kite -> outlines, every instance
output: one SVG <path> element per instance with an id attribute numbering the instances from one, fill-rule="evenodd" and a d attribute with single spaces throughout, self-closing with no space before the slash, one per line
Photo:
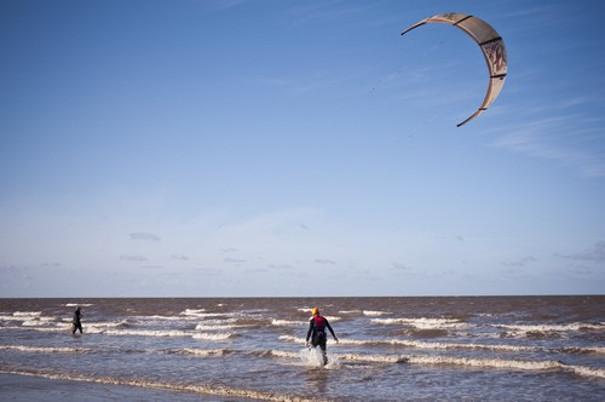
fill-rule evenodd
<path id="1" fill-rule="evenodd" d="M 461 29 L 465 32 L 479 45 L 484 56 L 488 67 L 490 76 L 489 81 L 489 85 L 484 100 L 476 111 L 466 119 L 457 125 L 457 128 L 465 124 L 485 111 L 497 98 L 503 87 L 507 72 L 507 57 L 503 39 L 499 35 L 488 23 L 474 16 L 458 13 L 446 13 L 436 15 L 422 20 L 410 26 L 403 31 L 401 35 L 405 34 L 412 30 L 428 23 L 447 23 Z"/>

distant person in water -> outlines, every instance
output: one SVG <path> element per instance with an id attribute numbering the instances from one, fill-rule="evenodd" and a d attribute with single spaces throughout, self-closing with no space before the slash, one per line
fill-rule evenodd
<path id="1" fill-rule="evenodd" d="M 325 366 L 328 362 L 326 347 L 327 338 L 326 331 L 325 331 L 327 327 L 337 344 L 339 341 L 328 321 L 325 317 L 321 316 L 318 308 L 314 307 L 312 310 L 312 317 L 310 321 L 308 332 L 306 338 L 306 346 L 309 347 L 309 339 L 311 339 L 311 344 L 314 348 L 319 345 L 321 349 L 323 358 L 323 363 Z"/>
<path id="2" fill-rule="evenodd" d="M 72 334 L 75 334 L 77 330 L 79 330 L 81 335 L 83 332 L 81 322 L 80 320 L 81 316 L 81 310 L 79 306 L 75 309 L 73 320 Z"/>

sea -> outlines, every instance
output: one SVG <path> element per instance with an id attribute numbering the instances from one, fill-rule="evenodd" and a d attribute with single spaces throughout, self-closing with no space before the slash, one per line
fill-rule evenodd
<path id="1" fill-rule="evenodd" d="M 576 401 L 605 401 L 605 296 L 480 297 L 262 298 L 114 298 L 72 299 L 0 299 L 0 400 L 87 400 L 254 401 L 413 401 L 417 400 Z M 340 342 L 328 339 L 328 364 L 323 367 L 320 351 L 304 347 L 312 307 L 316 306 L 329 321 Z M 84 335 L 71 335 L 73 310 L 80 306 Z"/>

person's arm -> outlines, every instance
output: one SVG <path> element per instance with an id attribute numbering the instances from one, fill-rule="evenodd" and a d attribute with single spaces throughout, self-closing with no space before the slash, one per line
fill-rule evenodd
<path id="1" fill-rule="evenodd" d="M 309 325 L 309 327 L 306 338 L 306 344 L 308 344 L 310 338 L 314 328 L 314 321 L 315 320 L 311 319 Z"/>
<path id="2" fill-rule="evenodd" d="M 337 343 L 339 342 L 338 339 L 335 334 L 327 319 L 326 320 L 326 325 L 334 339 Z"/>

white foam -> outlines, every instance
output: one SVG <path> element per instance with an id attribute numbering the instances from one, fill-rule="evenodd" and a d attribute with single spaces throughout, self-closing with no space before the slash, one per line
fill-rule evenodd
<path id="1" fill-rule="evenodd" d="M 458 329 L 463 328 L 467 328 L 468 324 L 456 319 L 436 318 L 428 318 L 422 317 L 420 318 L 379 318 L 373 319 L 370 321 L 377 324 L 386 325 L 402 324 L 405 325 L 412 326 L 418 329 L 436 329 L 453 328 Z"/>
<path id="2" fill-rule="evenodd" d="M 21 311 L 17 311 L 12 314 L 15 317 L 36 317 L 41 316 L 42 312 L 38 311 L 32 312 L 27 311 L 23 312 Z"/>
<path id="3" fill-rule="evenodd" d="M 197 316 L 202 313 L 206 311 L 206 309 L 202 309 L 186 309 L 178 314 L 188 316 L 194 315 L 192 316 Z"/>
<path id="4" fill-rule="evenodd" d="M 349 353 L 347 354 L 338 354 L 337 357 L 342 360 L 361 362 L 370 363 L 399 363 L 407 361 L 407 357 L 403 356 L 395 355 L 382 355 L 360 354 Z"/>
<path id="5" fill-rule="evenodd" d="M 373 317 L 391 314 L 390 312 L 382 311 L 366 310 L 364 310 L 362 311 L 363 315 Z"/>
<path id="6" fill-rule="evenodd" d="M 29 327 L 27 326 L 33 327 L 38 326 L 42 324 L 44 324 L 37 320 L 26 320 L 28 321 L 23 321 L 21 325 L 25 327 Z"/>
<path id="7" fill-rule="evenodd" d="M 0 315 L 0 320 L 5 321 L 24 321 L 30 319 L 30 317 L 17 317 L 10 315 Z"/>
<path id="8" fill-rule="evenodd" d="M 199 323 L 195 328 L 196 330 L 203 331 L 209 331 L 226 330 L 236 328 L 245 327 L 245 325 L 225 324 L 211 324 Z"/>
<path id="9" fill-rule="evenodd" d="M 284 320 L 272 319 L 271 325 L 276 326 L 303 326 L 307 325 L 307 323 L 303 321 L 296 321 Z"/>
<path id="10" fill-rule="evenodd" d="M 544 333 L 551 332 L 562 332 L 586 330 L 605 330 L 605 326 L 600 324 L 595 324 L 576 322 L 575 323 L 565 324 L 541 324 L 537 325 L 519 324 L 514 324 L 510 325 L 506 324 L 501 324 L 497 326 L 521 333 L 526 334 L 530 332 L 540 332 Z"/>
<path id="11" fill-rule="evenodd" d="M 154 315 L 151 315 L 149 316 L 132 316 L 132 318 L 136 320 L 147 321 L 176 321 L 191 320 L 195 320 L 199 319 L 199 317 L 191 316 L 184 316 L 180 315 L 176 316 Z"/>
<path id="12" fill-rule="evenodd" d="M 71 328 L 71 324 L 57 324 L 56 326 L 50 327 L 15 327 L 18 329 L 24 329 L 33 330 L 39 332 L 63 332 L 68 330 Z"/>
<path id="13" fill-rule="evenodd" d="M 202 319 L 206 318 L 223 317 L 232 317 L 237 315 L 237 313 L 227 312 L 223 313 L 193 313 L 185 314 L 185 316 L 189 316 L 194 317 L 197 319 L 202 318 Z"/>
<path id="14" fill-rule="evenodd" d="M 330 321 L 340 321 L 342 318 L 338 316 L 325 316 L 323 317 Z"/>
<path id="15" fill-rule="evenodd" d="M 180 351 L 182 353 L 189 354 L 201 357 L 220 357 L 230 352 L 226 349 L 205 349 L 189 348 L 185 348 Z"/>
<path id="16" fill-rule="evenodd" d="M 63 306 L 68 307 L 89 307 L 93 305 L 94 304 L 88 303 L 67 303 Z"/>
<path id="17" fill-rule="evenodd" d="M 82 323 L 84 331 L 88 333 L 94 334 L 105 333 L 107 329 L 115 329 L 124 326 L 128 323 L 126 319 L 121 321 L 96 322 Z"/>
<path id="18" fill-rule="evenodd" d="M 361 314 L 362 312 L 362 310 L 340 310 L 339 313 L 342 314 L 348 315 L 351 314 Z"/>
<path id="19" fill-rule="evenodd" d="M 225 333 L 201 333 L 195 334 L 191 337 L 194 339 L 212 341 L 220 341 L 228 339 L 233 336 L 233 334 L 229 332 Z"/>
<path id="20" fill-rule="evenodd" d="M 88 352 L 92 350 L 88 348 L 82 348 L 60 347 L 42 347 L 19 345 L 0 345 L 0 350 L 9 350 L 25 352 L 42 353 L 71 353 Z"/>
<path id="21" fill-rule="evenodd" d="M 549 361 L 530 361 L 514 360 L 492 359 L 478 359 L 457 357 L 441 356 L 410 356 L 407 361 L 410 363 L 427 364 L 444 364 L 459 365 L 469 367 L 474 367 L 504 369 L 534 371 L 557 370 L 569 371 L 581 376 L 585 376 L 605 378 L 605 369 L 573 365 L 568 365 L 559 361 L 547 360 Z"/>
<path id="22" fill-rule="evenodd" d="M 99 330 L 101 334 L 116 336 L 136 336 L 159 337 L 184 337 L 191 336 L 194 334 L 190 331 L 176 330 L 146 330 L 128 329 L 124 330 L 116 329 L 107 329 L 105 330 Z"/>

